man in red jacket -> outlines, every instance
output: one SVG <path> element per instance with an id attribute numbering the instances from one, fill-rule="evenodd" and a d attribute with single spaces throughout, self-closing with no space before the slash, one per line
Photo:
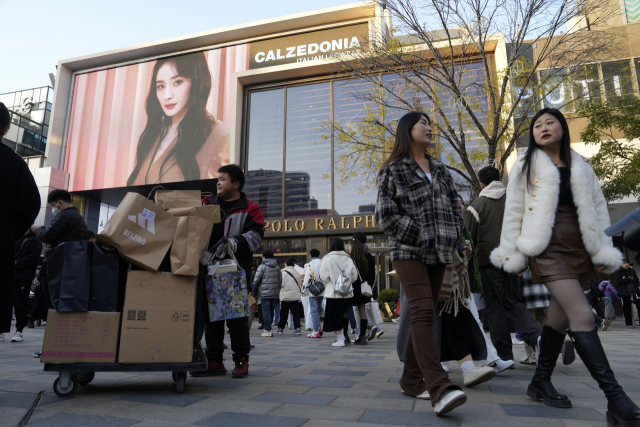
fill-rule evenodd
<path id="1" fill-rule="evenodd" d="M 222 223 L 216 224 L 213 228 L 210 239 L 210 251 L 216 248 L 212 247 L 224 236 L 228 238 L 229 250 L 233 251 L 240 265 L 246 272 L 247 281 L 251 276 L 251 269 L 253 253 L 261 248 L 262 240 L 264 233 L 264 220 L 263 215 L 258 205 L 249 200 L 242 191 L 245 181 L 244 173 L 238 165 L 227 165 L 218 169 L 217 194 L 203 200 L 203 205 L 219 205 L 224 219 Z M 201 311 L 204 315 L 204 333 L 207 349 L 208 367 L 206 371 L 191 372 L 192 377 L 223 375 L 227 372 L 223 362 L 224 340 L 224 331 L 225 321 L 209 322 L 206 295 L 201 295 L 202 306 Z M 249 326 L 246 318 L 226 319 L 226 323 L 229 329 L 235 367 L 232 373 L 233 378 L 245 378 L 248 374 L 248 363 L 250 347 Z M 200 278 L 204 281 L 205 269 L 201 268 Z M 202 329 L 196 332 L 197 339 L 202 337 Z M 204 292 L 205 286 L 201 283 L 200 289 Z"/>

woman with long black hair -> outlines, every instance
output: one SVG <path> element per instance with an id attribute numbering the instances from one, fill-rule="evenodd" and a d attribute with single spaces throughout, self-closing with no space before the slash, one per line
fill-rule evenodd
<path id="1" fill-rule="evenodd" d="M 628 397 L 615 379 L 594 326 L 594 317 L 580 283 L 595 279 L 594 264 L 600 271 L 613 272 L 621 263 L 622 255 L 604 231 L 610 224 L 607 204 L 596 176 L 588 161 L 571 149 L 569 130 L 565 117 L 557 109 L 542 109 L 531 120 L 529 145 L 525 155 L 518 160 L 511 171 L 512 178 L 508 188 L 500 246 L 491 253 L 491 262 L 511 273 L 521 273 L 527 268 L 527 256 L 533 282 L 544 282 L 551 294 L 546 324 L 541 335 L 537 368 L 527 392 L 529 396 L 551 406 L 569 409 L 572 405 L 567 396 L 558 394 L 550 380 L 567 328 L 570 328 L 579 356 L 608 399 L 607 423 L 611 426 L 640 426 L 640 410 Z"/>
<path id="2" fill-rule="evenodd" d="M 127 186 L 217 178 L 218 167 L 229 163 L 229 128 L 223 123 L 213 118 L 206 109 L 212 85 L 211 76 L 204 53 L 203 52 L 158 60 L 154 67 L 146 104 L 147 123 L 138 143 L 135 166 L 127 181 Z"/>
<path id="3" fill-rule="evenodd" d="M 393 150 L 380 169 L 378 176 L 378 194 L 376 206 L 376 220 L 380 227 L 389 237 L 390 258 L 396 271 L 409 307 L 411 320 L 404 361 L 404 369 L 400 382 L 404 394 L 424 399 L 429 396 L 436 415 L 445 414 L 466 402 L 467 397 L 456 384 L 450 381 L 440 362 L 434 331 L 434 314 L 446 266 L 453 262 L 452 256 L 462 229 L 462 215 L 459 199 L 453 180 L 445 166 L 426 152 L 432 141 L 432 131 L 429 117 L 423 112 L 409 112 L 398 121 Z"/>
<path id="4" fill-rule="evenodd" d="M 355 345 L 367 345 L 366 333 L 367 331 L 368 321 L 365 309 L 366 304 L 371 301 L 371 296 L 367 297 L 362 294 L 361 286 L 363 282 L 367 282 L 370 286 L 374 281 L 370 276 L 369 264 L 365 255 L 365 249 L 363 243 L 353 238 L 350 243 L 350 256 L 356 266 L 358 273 L 358 278 L 353 285 L 353 296 L 351 300 L 352 306 L 357 307 L 357 312 L 359 319 L 359 335 L 354 342 Z"/>

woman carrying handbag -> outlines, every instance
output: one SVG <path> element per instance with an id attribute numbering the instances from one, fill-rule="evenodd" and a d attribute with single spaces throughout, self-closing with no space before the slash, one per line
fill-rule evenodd
<path id="1" fill-rule="evenodd" d="M 371 301 L 372 291 L 370 284 L 372 279 L 369 276 L 369 267 L 368 262 L 365 256 L 364 246 L 359 240 L 351 240 L 350 253 L 350 257 L 353 261 L 358 271 L 358 278 L 353 285 L 353 297 L 351 301 L 352 306 L 357 307 L 360 321 L 359 334 L 358 338 L 354 341 L 354 345 L 367 345 L 366 333 L 367 331 L 368 321 L 365 309 L 366 304 Z"/>
<path id="2" fill-rule="evenodd" d="M 595 328 L 593 314 L 580 283 L 595 279 L 594 266 L 610 274 L 620 266 L 623 257 L 604 231 L 610 224 L 607 204 L 594 171 L 588 161 L 571 149 L 568 124 L 562 113 L 555 109 L 542 109 L 531 120 L 529 145 L 525 155 L 518 159 L 512 170 L 508 188 L 500 246 L 491 253 L 491 263 L 511 273 L 522 273 L 529 264 L 533 281 L 545 283 L 551 294 L 546 324 L 540 338 L 538 363 L 535 374 L 527 390 L 527 395 L 552 407 L 568 408 L 572 406 L 567 396 L 558 394 L 550 380 L 567 328 L 571 329 L 577 352 L 592 376 L 598 383 L 608 400 L 607 422 L 609 426 L 640 426 L 640 410 L 629 398 L 615 379 Z"/>
<path id="3" fill-rule="evenodd" d="M 465 403 L 467 398 L 458 385 L 450 381 L 440 362 L 434 330 L 435 309 L 438 299 L 446 265 L 452 263 L 452 255 L 462 230 L 462 213 L 454 182 L 445 165 L 430 156 L 427 151 L 432 141 L 431 119 L 423 112 L 412 112 L 403 116 L 398 123 L 393 150 L 378 173 L 378 193 L 375 214 L 377 224 L 389 237 L 390 258 L 396 271 L 409 307 L 411 320 L 404 361 L 404 368 L 400 383 L 404 393 L 419 398 L 429 396 L 436 415 L 443 415 Z"/>

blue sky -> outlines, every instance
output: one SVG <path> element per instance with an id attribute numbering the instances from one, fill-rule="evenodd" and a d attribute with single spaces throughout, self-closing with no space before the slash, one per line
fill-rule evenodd
<path id="1" fill-rule="evenodd" d="M 292 14 L 353 3 L 358 0 L 241 0 L 112 0 L 106 1 L 52 0 L 0 0 L 1 32 L 4 40 L 0 55 L 0 93 L 50 85 L 48 73 L 55 73 L 55 67 L 59 60 L 225 27 Z"/>

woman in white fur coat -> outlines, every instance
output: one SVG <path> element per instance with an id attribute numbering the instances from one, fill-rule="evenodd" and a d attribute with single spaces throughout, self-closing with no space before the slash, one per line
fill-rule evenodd
<path id="1" fill-rule="evenodd" d="M 608 362 L 594 326 L 592 311 L 582 289 L 581 282 L 595 279 L 594 269 L 611 273 L 621 264 L 622 255 L 604 231 L 610 224 L 606 201 L 590 163 L 571 149 L 568 125 L 562 113 L 555 109 L 543 109 L 532 118 L 530 129 L 530 141 L 526 154 L 518 160 L 512 170 L 507 195 L 500 246 L 491 253 L 491 262 L 511 273 L 522 273 L 529 265 L 535 282 L 544 282 L 551 294 L 546 325 L 540 339 L 538 363 L 535 374 L 527 390 L 527 395 L 550 406 L 568 408 L 572 406 L 567 396 L 559 394 L 552 385 L 550 379 L 567 330 L 570 327 L 577 351 L 585 365 L 608 399 L 607 420 L 610 426 L 640 426 L 640 410 L 626 395 L 616 380 Z"/>

